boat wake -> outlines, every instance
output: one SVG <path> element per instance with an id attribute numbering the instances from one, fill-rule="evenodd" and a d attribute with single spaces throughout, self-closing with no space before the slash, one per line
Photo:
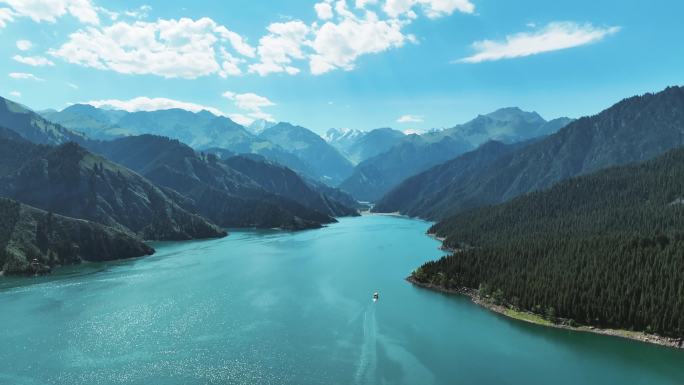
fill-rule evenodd
<path id="1" fill-rule="evenodd" d="M 355 384 L 371 384 L 375 382 L 374 375 L 377 368 L 377 334 L 376 307 L 375 301 L 368 305 L 363 314 L 363 338 L 361 346 L 361 350 L 357 367 L 355 379 Z"/>

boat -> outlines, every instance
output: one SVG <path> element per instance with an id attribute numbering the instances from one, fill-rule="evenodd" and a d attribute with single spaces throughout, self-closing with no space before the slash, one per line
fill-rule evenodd
<path id="1" fill-rule="evenodd" d="M 374 292 L 373 296 L 373 300 L 374 302 L 378 300 L 379 299 L 379 295 L 378 292 Z"/>

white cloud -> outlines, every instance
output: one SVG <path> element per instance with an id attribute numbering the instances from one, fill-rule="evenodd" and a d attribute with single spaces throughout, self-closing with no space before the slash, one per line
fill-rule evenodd
<path id="1" fill-rule="evenodd" d="M 256 119 L 247 115 L 238 113 L 234 113 L 232 114 L 228 114 L 228 117 L 235 122 L 243 126 L 248 126 L 253 123 Z"/>
<path id="2" fill-rule="evenodd" d="M 222 94 L 223 97 L 232 101 L 237 108 L 243 111 L 242 113 L 229 114 L 229 117 L 238 123 L 244 125 L 250 125 L 254 120 L 261 119 L 271 121 L 275 120 L 272 115 L 261 109 L 276 105 L 272 101 L 265 97 L 252 93 L 244 93 L 240 94 L 228 91 L 227 91 Z"/>
<path id="3" fill-rule="evenodd" d="M 22 16 L 31 18 L 34 22 L 40 22 L 45 21 L 53 23 L 59 18 L 68 13 L 83 23 L 96 25 L 99 24 L 99 18 L 96 10 L 90 0 L 2 0 L 0 3 L 4 3 L 10 6 L 16 16 Z"/>
<path id="4" fill-rule="evenodd" d="M 207 111 L 219 116 L 225 116 L 225 114 L 219 109 L 194 103 L 181 101 L 165 98 L 138 97 L 128 100 L 111 99 L 105 100 L 94 100 L 83 103 L 100 108 L 109 108 L 123 110 L 131 112 L 146 111 L 152 111 L 172 109 L 181 109 L 193 112 Z"/>
<path id="5" fill-rule="evenodd" d="M 22 80 L 45 81 L 44 80 L 44 79 L 38 77 L 30 73 L 12 72 L 14 73 L 9 73 L 8 76 L 13 79 Z"/>
<path id="6" fill-rule="evenodd" d="M 7 23 L 8 23 L 14 20 L 14 16 L 15 16 L 14 12 L 12 12 L 12 10 L 8 8 L 0 8 L 0 28 L 2 28 L 6 27 Z"/>
<path id="7" fill-rule="evenodd" d="M 473 13 L 475 8 L 473 4 L 468 0 L 387 0 L 382 8 L 390 17 L 395 18 L 401 16 L 406 16 L 413 18 L 416 16 L 413 10 L 418 5 L 428 18 L 437 18 L 450 15 L 456 11 L 464 13 Z"/>
<path id="8" fill-rule="evenodd" d="M 423 122 L 423 118 L 422 116 L 414 115 L 406 114 L 408 115 L 404 115 L 397 119 L 398 124 L 399 123 L 418 123 Z"/>
<path id="9" fill-rule="evenodd" d="M 36 67 L 43 66 L 54 66 L 53 62 L 46 58 L 41 56 L 27 56 L 15 55 L 12 59 L 20 63 Z"/>
<path id="10" fill-rule="evenodd" d="M 354 1 L 356 12 L 349 9 L 347 0 L 324 0 L 313 5 L 319 20 L 308 25 L 298 20 L 285 23 L 275 23 L 268 26 L 269 34 L 261 38 L 258 50 L 260 62 L 249 65 L 249 71 L 265 76 L 271 73 L 286 72 L 292 74 L 300 73 L 295 61 L 302 60 L 308 61 L 310 72 L 317 75 L 340 69 L 348 71 L 355 68 L 357 60 L 363 55 L 379 53 L 394 48 L 402 47 L 406 42 L 417 42 L 416 36 L 405 34 L 402 30 L 417 17 L 414 8 L 420 8 L 427 17 L 434 18 L 451 14 L 457 11 L 471 14 L 474 10 L 474 5 L 468 0 L 386 0 L 382 7 L 390 18 L 382 18 L 368 8 L 372 5 L 378 4 L 378 0 L 358 0 Z"/>
<path id="11" fill-rule="evenodd" d="M 352 70 L 361 56 L 378 53 L 403 46 L 408 42 L 417 43 L 415 35 L 404 33 L 404 28 L 418 18 L 418 11 L 430 18 L 449 15 L 455 12 L 472 13 L 475 6 L 468 0 L 353 0 L 354 10 L 348 7 L 349 0 L 319 0 L 314 6 L 318 20 L 308 24 L 300 20 L 291 20 L 269 24 L 257 47 L 251 46 L 242 36 L 207 17 L 196 20 L 186 18 L 154 21 L 120 21 L 104 27 L 87 26 L 71 34 L 67 42 L 48 52 L 53 56 L 77 65 L 128 74 L 148 74 L 171 78 L 193 79 L 214 74 L 222 77 L 242 75 L 244 65 L 248 72 L 264 76 L 274 73 L 299 74 L 302 66 L 308 64 L 311 74 L 318 75 L 335 70 Z M 30 7 L 50 0 L 0 0 L 22 5 L 22 12 L 37 20 L 53 21 L 57 16 L 68 12 L 79 17 L 74 7 L 79 4 L 81 10 L 92 8 L 91 0 L 56 0 L 47 7 Z M 137 18 L 148 13 L 150 7 L 145 6 L 133 11 L 124 11 L 122 15 Z M 119 14 L 95 6 L 95 11 L 116 21 Z M 82 21 L 87 22 L 86 16 L 81 16 Z"/>
<path id="12" fill-rule="evenodd" d="M 233 48 L 239 53 L 244 56 L 252 58 L 255 57 L 255 48 L 251 46 L 238 34 L 234 32 L 229 30 L 223 26 L 218 26 L 215 31 L 225 40 L 229 41 Z"/>
<path id="13" fill-rule="evenodd" d="M 355 3 L 355 7 L 361 9 L 367 8 L 366 7 L 366 6 L 377 3 L 377 0 L 356 0 Z"/>
<path id="14" fill-rule="evenodd" d="M 523 32 L 508 36 L 502 41 L 485 40 L 472 43 L 477 54 L 458 60 L 458 62 L 467 63 L 476 63 L 527 56 L 575 47 L 600 41 L 607 36 L 618 32 L 621 27 L 596 27 L 590 24 L 580 24 L 572 22 L 553 22 L 534 32 Z"/>
<path id="15" fill-rule="evenodd" d="M 290 65 L 293 59 L 304 59 L 303 45 L 310 29 L 306 24 L 299 20 L 295 20 L 282 23 L 272 23 L 268 28 L 269 33 L 260 39 L 257 51 L 259 56 L 259 62 L 249 66 L 249 72 L 253 73 L 257 73 L 262 76 L 272 73 L 285 72 L 289 74 L 298 74 L 300 70 Z"/>
<path id="16" fill-rule="evenodd" d="M 31 41 L 27 40 L 19 40 L 17 41 L 16 42 L 16 47 L 21 51 L 27 51 L 31 49 L 33 45 Z"/>
<path id="17" fill-rule="evenodd" d="M 217 54 L 227 52 L 221 42 L 227 42 L 239 53 L 248 55 L 253 52 L 240 36 L 208 18 L 197 19 L 182 18 L 177 20 L 168 20 L 160 19 L 155 22 L 146 22 L 138 21 L 133 23 L 119 22 L 104 28 L 89 27 L 71 34 L 68 42 L 55 50 L 51 50 L 50 54 L 71 63 L 94 68 L 128 74 L 150 74 L 170 78 L 181 78 L 192 79 L 213 74 L 224 76 L 237 73 L 239 61 L 223 54 L 223 63 L 218 63 Z"/>
<path id="18" fill-rule="evenodd" d="M 380 20 L 373 12 L 367 12 L 364 18 L 350 17 L 345 17 L 339 23 L 327 22 L 315 32 L 315 37 L 311 43 L 314 52 L 310 57 L 310 72 L 315 75 L 322 74 L 335 69 L 352 70 L 355 66 L 355 61 L 362 55 L 381 52 L 391 48 L 401 47 L 407 39 L 401 30 L 405 23 L 398 20 Z"/>
<path id="19" fill-rule="evenodd" d="M 409 128 L 402 131 L 402 132 L 407 135 L 420 135 L 424 133 L 425 133 L 425 131 L 420 129 L 413 128 Z"/>
<path id="20" fill-rule="evenodd" d="M 316 3 L 314 6 L 316 13 L 318 18 L 322 20 L 327 20 L 332 18 L 333 16 L 333 10 L 331 4 L 330 6 L 330 1 L 323 1 L 325 2 Z"/>
<path id="21" fill-rule="evenodd" d="M 265 107 L 274 106 L 275 104 L 267 98 L 256 94 L 252 93 L 237 94 L 229 91 L 225 91 L 222 96 L 230 100 L 233 100 L 238 108 L 245 110 L 251 110 L 255 111 Z"/>
<path id="22" fill-rule="evenodd" d="M 9 93 L 9 95 L 15 98 L 19 98 L 23 95 L 18 91 L 13 91 Z"/>
<path id="23" fill-rule="evenodd" d="M 152 7 L 148 5 L 142 5 L 136 9 L 132 10 L 125 11 L 123 12 L 125 16 L 131 17 L 137 19 L 143 19 L 147 17 L 149 13 L 152 9 Z"/>

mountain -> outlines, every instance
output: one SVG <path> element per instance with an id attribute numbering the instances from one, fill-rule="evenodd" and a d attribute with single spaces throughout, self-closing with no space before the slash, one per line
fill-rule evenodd
<path id="1" fill-rule="evenodd" d="M 88 104 L 74 104 L 60 111 L 50 110 L 41 111 L 39 114 L 48 120 L 85 134 L 92 139 L 110 139 L 122 136 L 130 135 L 134 132 L 117 126 L 117 121 L 122 117 L 127 114 L 125 111 L 115 110 L 100 109 Z"/>
<path id="2" fill-rule="evenodd" d="M 256 120 L 250 130 L 223 116 L 217 116 L 207 111 L 193 112 L 177 109 L 131 112 L 98 108 L 88 105 L 74 104 L 58 112 L 48 111 L 43 114 L 46 118 L 77 131 L 86 133 L 91 139 L 108 140 L 129 136 L 137 136 L 147 134 L 162 136 L 180 140 L 195 149 L 214 153 L 228 151 L 233 154 L 258 154 L 283 165 L 311 178 L 322 180 L 328 180 L 325 175 L 338 173 L 335 169 L 329 172 L 325 168 L 328 164 L 313 166 L 306 159 L 299 156 L 301 148 L 296 151 L 273 143 L 257 135 L 257 131 L 262 132 L 273 127 L 276 123 Z M 333 167 L 340 167 L 333 162 Z"/>
<path id="3" fill-rule="evenodd" d="M 345 197 L 338 201 L 344 193 L 338 190 L 333 193 L 334 188 L 325 188 L 323 184 L 309 183 L 287 167 L 267 161 L 264 157 L 260 159 L 255 156 L 243 156 L 230 157 L 224 161 L 227 165 L 252 179 L 267 191 L 288 198 L 301 204 L 331 216 L 344 216 L 359 215 L 354 208 L 355 204 L 347 206 L 351 197 Z"/>
<path id="4" fill-rule="evenodd" d="M 71 130 L 60 125 L 50 122 L 31 110 L 15 102 L 0 97 L 0 126 L 6 127 L 11 129 L 27 140 L 40 144 L 49 144 L 56 145 L 65 143 L 70 141 L 82 143 L 86 138 L 82 133 Z"/>
<path id="5" fill-rule="evenodd" d="M 239 152 L 249 152 L 253 141 L 253 136 L 242 126 L 225 117 L 217 116 L 207 111 L 201 111 L 196 113 L 180 109 L 171 109 L 155 111 L 140 111 L 126 114 L 118 120 L 117 124 L 132 131 L 131 135 L 152 134 L 174 138 L 194 148 L 201 148 L 212 146 L 227 148 Z"/>
<path id="6" fill-rule="evenodd" d="M 177 240 L 218 237 L 225 236 L 225 232 L 205 219 L 182 208 L 166 193 L 141 176 L 102 157 L 92 154 L 73 142 L 57 146 L 37 146 L 26 142 L 20 143 L 0 138 L 3 154 L 0 158 L 13 162 L 2 168 L 6 171 L 0 178 L 0 196 L 11 198 L 32 206 L 66 216 L 94 221 L 131 234 L 135 234 L 144 239 L 159 240 Z"/>
<path id="7" fill-rule="evenodd" d="M 278 123 L 262 119 L 258 119 L 254 121 L 246 128 L 250 131 L 250 132 L 256 135 L 260 134 L 262 132 L 266 129 L 272 127 Z"/>
<path id="8" fill-rule="evenodd" d="M 547 122 L 536 113 L 523 111 L 518 108 L 504 108 L 486 115 L 481 115 L 464 124 L 440 131 L 434 131 L 421 135 L 409 135 L 387 151 L 364 161 L 357 165 L 353 174 L 339 186 L 359 200 L 376 201 L 407 178 L 458 156 L 479 146 L 489 140 L 495 139 L 507 143 L 522 141 L 549 134 L 555 131 L 571 120 L 564 118 L 558 119 Z"/>
<path id="9" fill-rule="evenodd" d="M 383 205 L 384 210 L 401 211 L 411 207 L 420 207 L 420 209 L 406 211 L 430 219 L 442 219 L 470 208 L 499 203 L 529 192 L 545 188 L 570 177 L 588 173 L 607 167 L 646 160 L 679 146 L 683 143 L 684 125 L 684 87 L 671 87 L 659 93 L 633 97 L 622 101 L 594 116 L 582 118 L 571 123 L 555 134 L 505 155 L 479 171 L 465 183 L 456 182 L 437 186 L 439 192 L 426 195 L 418 199 L 398 200 L 392 205 Z M 451 173 L 450 169 L 461 167 L 457 161 L 446 165 L 439 171 L 430 170 L 429 175 L 417 176 L 415 182 L 428 178 L 441 180 Z M 407 197 L 416 190 L 418 184 L 407 181 L 400 191 L 395 190 L 385 202 L 400 196 Z"/>
<path id="10" fill-rule="evenodd" d="M 316 174 L 317 179 L 327 181 L 331 184 L 335 185 L 351 174 L 353 166 L 350 162 L 333 147 L 319 136 L 306 128 L 282 122 L 265 130 L 258 137 L 263 139 L 280 147 L 285 149 L 294 154 L 308 164 Z"/>
<path id="11" fill-rule="evenodd" d="M 444 245 L 457 251 L 453 255 L 426 264 L 413 274 L 414 280 L 448 289 L 479 288 L 482 298 L 488 297 L 499 303 L 542 314 L 554 322 L 558 316 L 569 323 L 651 332 L 673 337 L 684 337 L 684 283 L 684 259 L 681 251 L 684 245 L 684 149 L 679 148 L 644 163 L 610 168 L 563 181 L 548 189 L 521 196 L 506 203 L 468 211 L 433 226 L 430 231 L 446 239 Z M 645 110 L 631 110 L 638 104 L 668 116 L 672 114 L 671 97 L 677 97 L 678 90 L 671 89 L 662 94 L 630 99 L 616 108 L 637 121 Z M 627 120 L 615 119 L 610 126 L 623 127 Z M 600 125 L 590 125 L 592 130 L 595 134 Z M 645 117 L 651 121 L 655 117 L 648 112 Z M 599 122 L 605 122 L 606 116 L 599 115 Z"/>
<path id="12" fill-rule="evenodd" d="M 330 128 L 326 133 L 323 138 L 325 140 L 343 153 L 347 147 L 356 142 L 356 140 L 364 135 L 364 132 L 360 130 L 347 128 Z"/>
<path id="13" fill-rule="evenodd" d="M 480 115 L 468 123 L 444 130 L 427 133 L 424 137 L 437 139 L 445 136 L 460 137 L 475 147 L 479 146 L 489 140 L 494 140 L 505 143 L 514 143 L 553 134 L 573 120 L 568 118 L 558 118 L 548 122 L 535 112 L 526 112 L 517 107 L 510 107 L 500 109 L 485 115 Z"/>
<path id="14" fill-rule="evenodd" d="M 367 201 L 376 201 L 406 178 L 422 171 L 436 164 L 443 162 L 471 149 L 470 144 L 462 140 L 446 136 L 437 142 L 430 142 L 418 135 L 412 134 L 386 152 L 366 160 L 356 166 L 352 175 L 339 185 L 341 189 L 350 193 L 358 200 Z"/>
<path id="15" fill-rule="evenodd" d="M 250 152 L 255 137 L 242 126 L 225 117 L 215 115 L 207 111 L 193 112 L 181 109 L 169 109 L 165 110 L 132 112 L 99 108 L 85 104 L 74 104 L 58 112 L 45 113 L 45 117 L 66 127 L 86 133 L 92 138 L 106 140 L 120 137 L 147 134 L 151 134 L 178 139 L 194 148 L 219 147 L 241 152 Z"/>
<path id="16" fill-rule="evenodd" d="M 530 144 L 527 142 L 508 144 L 496 141 L 489 141 L 476 149 L 444 163 L 433 167 L 428 170 L 408 178 L 388 193 L 377 202 L 371 211 L 381 213 L 398 212 L 405 215 L 426 218 L 438 218 L 449 211 L 449 192 L 461 188 L 470 184 L 472 179 L 478 178 L 493 162 L 515 150 Z"/>
<path id="17" fill-rule="evenodd" d="M 224 227 L 249 227 L 298 229 L 319 227 L 323 224 L 334 222 L 332 216 L 352 214 L 353 210 L 331 201 L 326 206 L 322 197 L 309 188 L 297 174 L 282 166 L 239 158 L 224 160 L 213 154 L 199 154 L 179 141 L 153 135 L 143 135 L 118 139 L 110 142 L 101 142 L 91 148 L 106 157 L 134 170 L 159 185 L 174 191 L 187 199 L 180 205 L 191 211 L 197 212 Z"/>
<path id="18" fill-rule="evenodd" d="M 124 232 L 88 221 L 70 218 L 50 213 L 4 198 L 0 198 L 0 277 L 4 274 L 35 274 L 47 272 L 56 266 L 79 263 L 83 261 L 103 261 L 132 258 L 151 254 L 155 251 L 138 239 Z"/>
<path id="19" fill-rule="evenodd" d="M 365 132 L 354 130 L 350 130 L 330 129 L 326 135 L 326 140 L 348 158 L 352 163 L 357 164 L 365 160 L 385 152 L 400 142 L 406 136 L 403 132 L 389 128 L 380 128 Z"/>

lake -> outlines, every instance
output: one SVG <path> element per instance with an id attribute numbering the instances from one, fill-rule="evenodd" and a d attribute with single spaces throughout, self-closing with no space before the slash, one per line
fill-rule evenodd
<path id="1" fill-rule="evenodd" d="M 89 264 L 63 269 L 49 277 L 0 280 L 0 384 L 480 384 L 645 384 L 684 384 L 684 352 L 614 337 L 547 328 L 509 319 L 472 304 L 468 298 L 441 294 L 417 288 L 403 280 L 414 268 L 441 255 L 438 242 L 426 236 L 427 222 L 398 217 L 374 215 L 343 219 L 327 228 L 296 233 L 276 231 L 233 231 L 228 238 L 206 241 L 153 243 L 158 252 L 152 257 L 106 264 Z M 375 290 L 381 295 L 377 303 L 370 300 Z"/>

